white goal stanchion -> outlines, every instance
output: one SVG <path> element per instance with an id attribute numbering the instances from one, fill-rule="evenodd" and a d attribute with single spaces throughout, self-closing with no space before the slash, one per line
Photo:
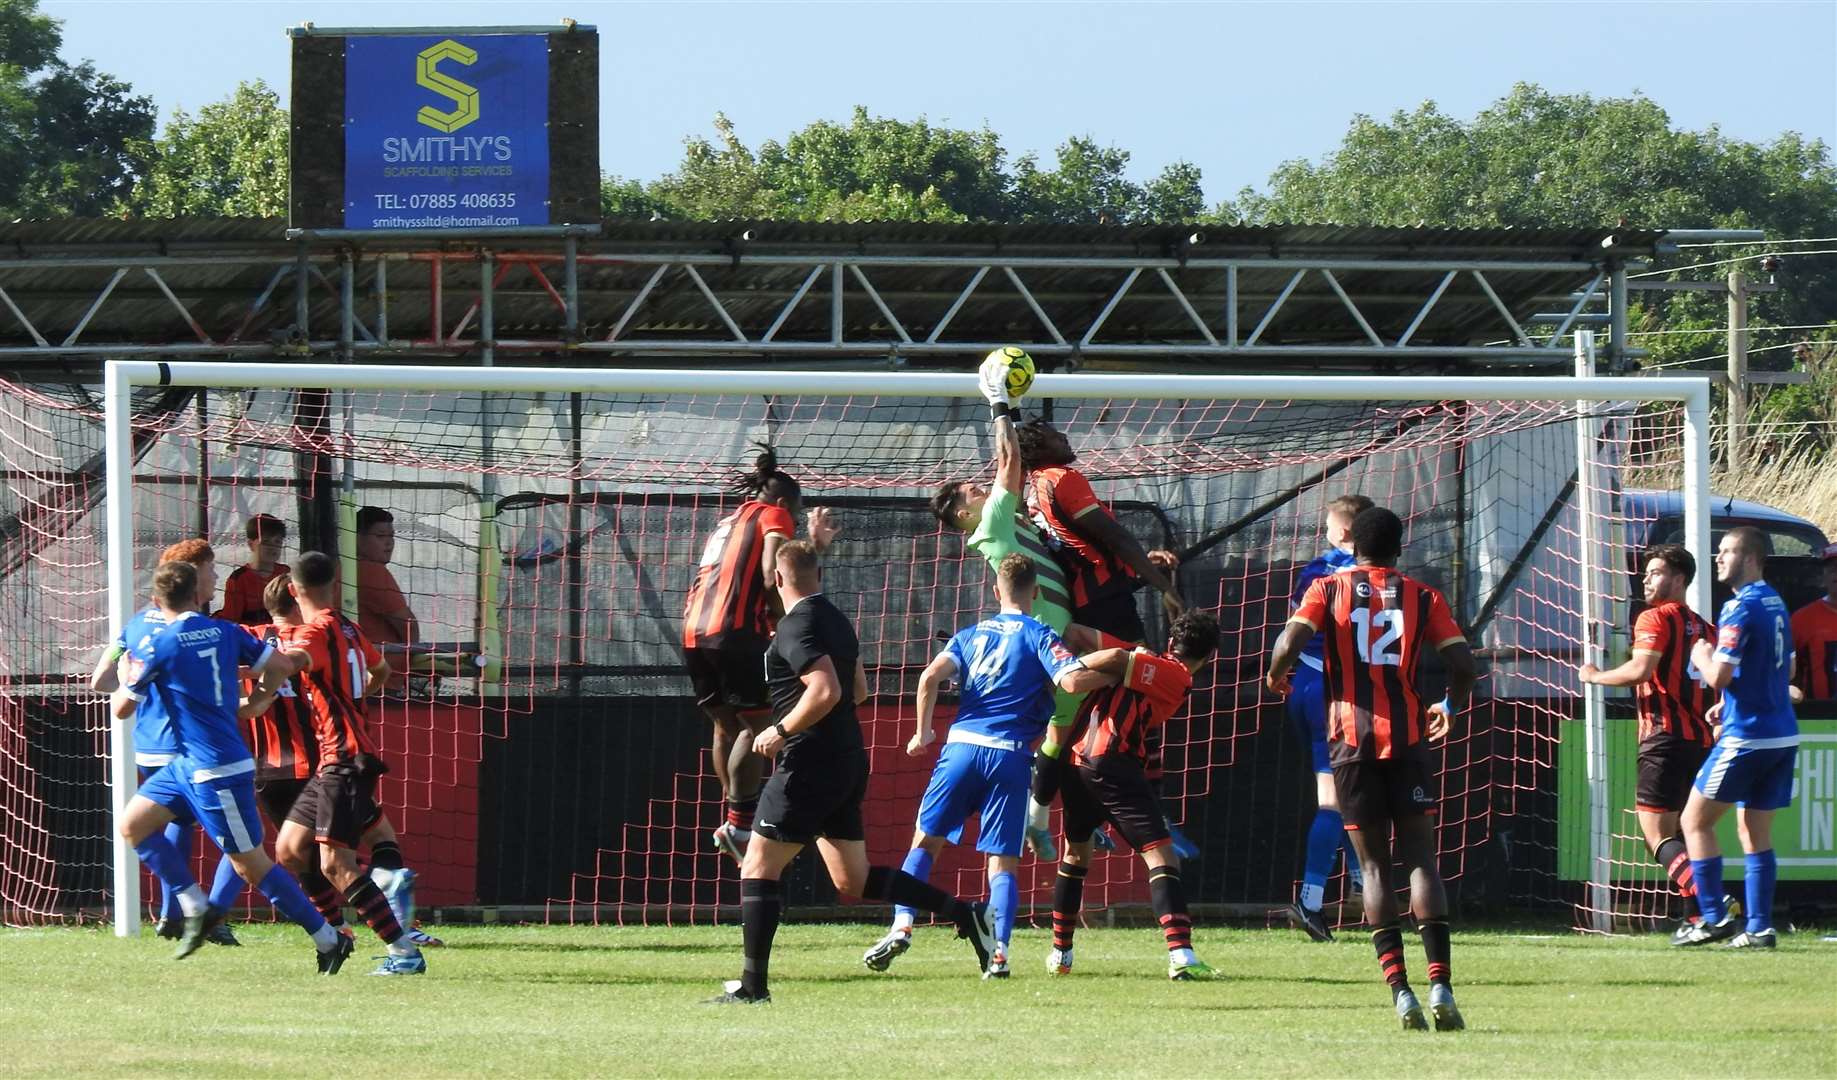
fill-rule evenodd
<path id="1" fill-rule="evenodd" d="M 1394 417 L 1384 411 L 1388 403 L 1417 403 L 1413 415 L 1430 411 L 1452 431 L 1462 431 L 1467 409 L 1500 403 L 1556 403 L 1562 407 L 1538 414 L 1537 424 L 1575 423 L 1579 428 L 1577 474 L 1582 537 L 1579 572 L 1565 563 L 1552 569 L 1524 569 L 1538 557 L 1527 553 L 1555 517 L 1554 507 L 1535 531 L 1500 529 L 1487 565 L 1470 572 L 1505 581 L 1520 573 L 1543 575 L 1581 593 L 1582 632 L 1571 635 L 1566 626 L 1556 633 L 1591 650 L 1599 647 L 1597 594 L 1613 591 L 1604 574 L 1615 555 L 1595 553 L 1600 535 L 1588 532 L 1602 515 L 1595 469 L 1590 467 L 1595 415 L 1587 403 L 1620 403 L 1637 407 L 1655 405 L 1676 413 L 1682 439 L 1681 471 L 1675 456 L 1664 459 L 1665 483 L 1682 487 L 1686 545 L 1705 567 L 1709 556 L 1707 419 L 1709 383 L 1703 378 L 1407 377 L 1352 375 L 1265 376 L 1125 374 L 1039 375 L 1027 401 L 1049 399 L 1101 415 L 1097 402 L 1140 403 L 1143 424 L 1162 423 L 1162 415 L 1202 414 L 1207 403 L 1263 403 L 1271 413 L 1255 415 L 1266 444 L 1283 425 L 1281 410 L 1294 408 L 1298 417 L 1317 404 L 1378 411 L 1391 426 L 1411 420 L 1400 407 Z M 104 394 L 108 621 L 112 638 L 141 601 L 142 585 L 135 562 L 135 391 L 159 386 L 233 392 L 319 388 L 355 393 L 461 395 L 612 395 L 641 424 L 648 400 L 765 398 L 777 402 L 854 400 L 896 413 L 919 399 L 974 401 L 978 393 L 974 374 L 894 372 L 866 373 L 770 371 L 630 370 L 310 364 L 167 363 L 135 360 L 108 364 Z M 1214 477 L 1230 470 L 1220 462 L 1231 450 L 1230 428 L 1207 427 L 1202 435 L 1189 423 L 1182 436 L 1169 436 L 1168 446 L 1131 459 L 1140 468 L 1151 469 L 1175 499 L 1205 499 L 1210 489 L 1200 482 L 1186 483 L 1188 470 L 1211 469 Z M 861 460 L 901 463 L 881 477 L 880 488 L 912 492 L 936 482 L 939 453 L 929 453 L 929 467 L 914 466 L 928 452 L 895 445 L 892 433 L 876 431 L 875 438 L 837 452 L 836 471 L 860 467 Z M 140 871 L 134 854 L 116 831 L 113 853 L 113 919 L 118 935 L 138 932 Z M 111 803 L 117 823 L 135 784 L 131 724 L 112 724 L 108 744 Z M 1511 677 L 1539 682 L 1558 697 L 1555 672 L 1565 660 L 1520 634 L 1499 647 L 1499 655 L 1540 653 L 1538 673 Z M 1455 520 L 1457 563 L 1476 540 L 1463 532 L 1469 507 L 1416 506 L 1421 516 L 1439 515 Z M 381 453 L 375 445 L 357 448 L 348 433 L 342 442 L 317 436 L 307 449 L 320 454 Z M 1609 829 L 1605 797 L 1589 807 L 1590 852 Z M 485 443 L 499 455 L 526 452 L 530 428 Z M 1266 467 L 1297 474 L 1309 467 L 1320 479 L 1332 474 L 1294 454 Z M 1702 611 L 1708 606 L 1709 575 L 1700 573 L 1692 588 L 1692 604 Z M 807 430 L 821 431 L 825 412 L 813 404 L 797 417 Z M 428 444 L 416 444 L 398 468 L 412 470 L 416 461 L 436 459 Z M 1608 881 L 1591 881 L 1589 907 L 1607 908 Z M 1247 667 L 1263 653 L 1261 644 L 1246 643 L 1239 657 Z M 227 420 L 211 438 L 228 442 L 242 438 Z M 562 463 L 554 468 L 566 471 L 567 454 L 550 448 L 539 451 Z M 497 589 L 480 587 L 481 603 L 497 604 Z M 478 615 L 478 625 L 496 627 L 496 610 Z M 1567 473 L 1567 463 L 1544 462 L 1539 469 Z M 1591 740 L 1588 776 L 1597 779 L 1595 748 Z M 1603 878 L 1607 871 L 1603 860 L 1593 860 L 1592 877 Z M 1363 452 L 1353 446 L 1334 451 L 1344 460 Z M 1325 433 L 1329 422 L 1323 410 L 1311 420 Z M 925 648 L 928 633 L 907 643 L 913 650 Z M 578 488 L 580 449 L 574 446 L 574 478 Z M 1591 725 L 1600 723 L 1598 703 L 1590 702 Z M 681 421 L 659 413 L 660 427 Z M 1506 558 L 1522 539 L 1527 550 Z M 1252 459 L 1240 471 L 1265 468 Z M 1246 441 L 1247 458 L 1262 452 Z M 777 421 L 767 406 L 767 431 Z M 1243 677 L 1233 675 L 1235 689 L 1247 685 Z M 1500 635 L 1496 619 L 1488 642 Z M 1145 429 L 1135 430 L 1139 441 L 1146 441 Z M 1189 452 L 1201 442 L 1204 454 Z M 1573 602 L 1566 593 L 1559 608 Z M 1527 514 L 1534 521 L 1541 506 Z"/>

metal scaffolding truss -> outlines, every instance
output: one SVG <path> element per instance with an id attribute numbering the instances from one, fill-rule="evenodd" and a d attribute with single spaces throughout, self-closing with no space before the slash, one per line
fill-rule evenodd
<path id="1" fill-rule="evenodd" d="M 970 226 L 633 225 L 544 236 L 276 237 L 275 223 L 89 223 L 68 237 L 41 223 L 0 230 L 0 366 L 93 364 L 114 357 L 378 358 L 604 364 L 702 356 L 741 360 L 927 365 L 1017 343 L 1058 366 L 1183 362 L 1241 371 L 1342 367 L 1432 370 L 1462 367 L 1561 367 L 1570 355 L 1561 339 L 1598 297 L 1623 314 L 1626 262 L 1650 252 L 1662 234 L 1272 227 L 1202 235 L 1187 229 L 1016 228 L 996 235 Z M 1533 315 L 1555 306 L 1567 313 L 1547 336 L 1528 333 Z M 1623 318 L 1609 318 L 1609 356 L 1625 357 Z"/>

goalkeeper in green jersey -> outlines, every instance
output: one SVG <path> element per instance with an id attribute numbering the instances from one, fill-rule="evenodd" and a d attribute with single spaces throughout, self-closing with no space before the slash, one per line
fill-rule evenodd
<path id="1" fill-rule="evenodd" d="M 980 371 L 980 387 L 990 404 L 995 445 L 996 469 L 993 487 L 972 481 L 954 481 L 944 484 L 931 499 L 931 511 L 946 526 L 967 534 L 967 544 L 985 559 L 994 571 L 1005 557 L 1017 553 L 1029 556 L 1036 568 L 1038 585 L 1030 614 L 1064 637 L 1071 623 L 1070 590 L 1065 572 L 1034 524 L 1026 517 L 1022 499 L 1024 473 L 1015 424 L 1016 410 L 1006 388 L 1006 362 L 990 360 Z M 1045 767 L 1056 765 L 1072 740 L 1070 731 L 1081 697 L 1057 692 L 1052 720 L 1039 750 Z M 1027 843 L 1039 860 L 1050 861 L 1058 858 L 1042 802 L 1034 802 L 1027 832 Z"/>

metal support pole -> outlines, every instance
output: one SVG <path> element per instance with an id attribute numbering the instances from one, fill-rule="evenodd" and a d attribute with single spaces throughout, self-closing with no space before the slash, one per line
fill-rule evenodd
<path id="1" fill-rule="evenodd" d="M 1610 371 L 1617 373 L 1629 370 L 1628 342 L 1629 313 L 1628 284 L 1626 265 L 1624 259 L 1614 258 L 1609 260 L 1609 328 L 1608 358 Z"/>
<path id="2" fill-rule="evenodd" d="M 572 343 L 578 335 L 579 318 L 578 271 L 578 243 L 576 237 L 571 234 L 564 239 L 564 275 L 565 327 L 567 339 Z"/>
<path id="3" fill-rule="evenodd" d="M 482 366 L 493 366 L 495 349 L 494 294 L 495 255 L 487 249 L 481 252 L 480 333 L 481 359 Z"/>
<path id="4" fill-rule="evenodd" d="M 355 422 L 353 392 L 348 388 L 340 391 L 340 399 L 345 447 L 340 457 L 341 474 L 337 522 L 337 554 L 340 564 L 340 602 L 345 613 L 352 614 L 359 612 L 358 573 L 356 542 L 356 488 L 355 465 L 351 456 L 355 443 Z M 354 362 L 355 290 L 354 254 L 347 250 L 340 255 L 340 314 L 339 361 L 347 365 Z M 385 260 L 378 258 L 379 276 Z M 379 316 L 379 333 L 384 331 Z"/>
<path id="5" fill-rule="evenodd" d="M 310 250 L 305 240 L 300 243 L 294 266 L 295 308 L 295 326 L 301 342 L 311 342 L 309 321 L 309 294 L 311 267 Z"/>
<path id="6" fill-rule="evenodd" d="M 376 324 L 376 338 L 386 348 L 389 342 L 388 327 L 388 307 L 387 268 L 389 260 L 380 256 L 375 259 L 375 292 L 377 305 Z"/>
<path id="7" fill-rule="evenodd" d="M 1601 632 L 1600 569 L 1606 554 L 1599 549 L 1598 482 L 1596 458 L 1599 424 L 1593 404 L 1578 400 L 1576 430 L 1578 547 L 1582 659 L 1599 667 L 1607 667 Z M 1588 912 L 1592 928 L 1603 933 L 1611 929 L 1612 904 L 1609 832 L 1609 781 L 1607 768 L 1604 687 L 1583 683 L 1586 772 L 1589 791 L 1589 846 L 1590 856 Z M 1574 339 L 1575 372 L 1578 379 L 1595 377 L 1595 343 L 1593 331 L 1578 331 Z"/>
<path id="8" fill-rule="evenodd" d="M 1747 388 L 1748 308 L 1746 283 L 1743 274 L 1738 270 L 1730 273 L 1728 279 L 1728 313 L 1729 317 L 1727 371 L 1728 382 L 1725 466 L 1730 473 L 1736 473 L 1742 468 L 1744 461 L 1748 409 Z"/>
<path id="9" fill-rule="evenodd" d="M 112 362 L 104 368 L 106 533 L 109 631 L 110 642 L 117 638 L 134 610 L 136 598 L 134 557 L 132 385 Z M 137 856 L 120 832 L 127 805 L 137 789 L 133 742 L 133 719 L 114 719 L 111 712 L 109 775 L 113 830 L 112 875 L 113 926 L 117 937 L 137 936 L 140 928 L 139 869 Z"/>
<path id="10" fill-rule="evenodd" d="M 210 459 L 208 438 L 201 434 L 198 443 L 198 470 L 196 478 L 197 498 L 197 535 L 208 541 L 210 536 Z M 195 408 L 199 433 L 208 432 L 208 389 L 200 388 L 195 399 Z"/>

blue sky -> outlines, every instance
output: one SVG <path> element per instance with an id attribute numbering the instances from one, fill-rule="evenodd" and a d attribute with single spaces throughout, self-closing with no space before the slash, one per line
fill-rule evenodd
<path id="1" fill-rule="evenodd" d="M 1068 135 L 1084 134 L 1131 151 L 1137 179 L 1181 158 L 1201 166 L 1210 200 L 1262 183 L 1280 162 L 1333 150 L 1354 113 L 1384 115 L 1431 100 L 1453 116 L 1470 116 L 1523 80 L 1557 91 L 1617 96 L 1641 90 L 1667 109 L 1675 124 L 1763 141 L 1789 129 L 1837 144 L 1837 4 L 1831 0 L 1767 3 L 888 3 L 469 3 L 140 0 L 44 0 L 43 9 L 64 21 L 65 56 L 88 58 L 154 98 L 163 112 L 224 97 L 239 80 L 261 78 L 284 91 L 289 77 L 287 26 L 552 24 L 565 15 L 598 26 L 602 40 L 602 167 L 647 180 L 676 166 L 686 134 L 712 134 L 711 116 L 724 110 L 749 145 L 785 135 L 818 118 L 845 119 L 857 103 L 878 114 L 996 130 L 1013 155 L 1035 150 L 1045 158 Z"/>

